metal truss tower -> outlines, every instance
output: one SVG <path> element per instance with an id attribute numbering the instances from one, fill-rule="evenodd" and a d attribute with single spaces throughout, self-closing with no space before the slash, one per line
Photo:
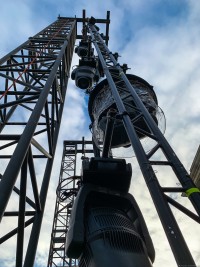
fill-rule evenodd
<path id="1" fill-rule="evenodd" d="M 88 35 L 90 43 L 95 47 L 98 60 L 98 67 L 106 78 L 106 84 L 103 84 L 103 88 L 108 87 L 114 101 L 117 114 L 108 115 L 102 154 L 95 150 L 95 159 L 89 163 L 87 159 L 83 159 L 83 166 L 98 165 L 98 159 L 104 166 L 104 158 L 112 161 L 110 154 L 111 145 L 116 133 L 113 129 L 113 124 L 109 121 L 116 120 L 122 122 L 134 151 L 146 183 L 151 195 L 178 266 L 196 266 L 170 207 L 172 205 L 199 223 L 200 219 L 200 192 L 191 179 L 169 144 L 160 131 L 147 108 L 141 100 L 126 74 L 126 68 L 117 62 L 117 57 L 108 49 L 109 11 L 106 19 L 87 19 L 83 10 L 83 18 L 66 18 L 62 17 L 34 36 L 0 60 L 0 69 L 1 87 L 0 96 L 1 100 L 0 111 L 1 172 L 0 193 L 0 217 L 5 224 L 9 218 L 15 218 L 15 225 L 9 232 L 2 235 L 0 243 L 4 243 L 16 234 L 16 267 L 29 267 L 34 266 L 34 262 L 49 184 L 67 86 L 75 39 L 83 39 Z M 83 249 L 85 236 L 81 236 L 81 244 L 76 253 L 71 252 L 71 240 L 65 249 L 67 253 L 78 257 L 66 257 L 64 249 L 66 236 L 70 227 L 69 221 L 73 207 L 74 200 L 80 198 L 84 192 L 92 190 L 101 196 L 108 193 L 110 200 L 114 196 L 119 199 L 123 195 L 123 202 L 135 203 L 128 192 L 121 193 L 120 185 L 113 184 L 106 181 L 96 180 L 90 180 L 86 175 L 82 177 L 76 176 L 76 162 L 78 153 L 93 153 L 92 148 L 87 149 L 84 145 L 91 145 L 90 141 L 64 141 L 64 149 L 58 188 L 49 255 L 48 266 L 76 266 L 80 250 L 84 250 L 83 255 L 89 253 Z M 159 182 L 159 176 L 153 170 L 154 164 L 163 167 L 168 167 L 175 175 L 180 185 L 179 187 L 162 187 Z M 196 214 L 185 207 L 167 195 L 168 192 L 185 193 L 196 211 Z M 143 134 L 156 142 L 151 151 L 146 152 L 140 139 Z M 32 226 L 26 254 L 24 252 L 24 234 L 25 228 L 30 225 Z M 96 23 L 104 23 L 106 27 L 105 34 L 100 34 Z M 94 67 L 89 67 L 92 74 L 88 76 L 97 82 L 98 75 L 93 72 Z M 77 25 L 81 21 L 83 28 L 82 36 L 77 33 Z M 38 165 L 43 166 L 44 173 L 38 173 Z M 85 266 L 85 256 L 80 261 L 81 266 Z M 154 258 L 151 248 L 148 257 Z M 141 78 L 136 77 L 137 84 L 141 82 Z M 73 74 L 78 85 L 77 74 Z M 126 218 L 130 224 L 130 219 L 127 214 Z M 136 114 L 132 117 L 130 110 Z M 101 189 L 97 189 L 99 181 Z M 18 197 L 17 208 L 16 205 L 16 197 Z M 87 86 L 83 82 L 82 87 Z M 88 183 L 93 185 L 88 187 Z"/>
<path id="2" fill-rule="evenodd" d="M 56 146 L 63 109 L 74 44 L 76 39 L 76 20 L 62 19 L 59 19 L 34 36 L 0 60 L 0 66 L 1 90 L 0 94 L 1 102 L 0 109 L 1 173 L 0 196 L 0 215 L 3 225 L 8 225 L 11 220 L 13 228 L 7 233 L 3 232 L 0 241 L 1 244 L 16 234 L 16 262 L 15 266 L 23 266 L 24 242 L 24 236 L 25 228 L 31 224 L 32 230 L 29 241 L 24 266 L 33 266 L 43 215 L 50 177 Z M 43 167 L 44 173 L 38 173 L 38 164 Z"/>
<path id="3" fill-rule="evenodd" d="M 65 251 L 66 234 L 68 230 L 71 213 L 75 198 L 80 188 L 81 177 L 76 175 L 76 167 L 77 161 L 84 157 L 93 155 L 93 147 L 92 141 L 87 141 L 83 139 L 82 141 L 64 141 L 63 146 L 63 153 L 61 165 L 60 174 L 57 191 L 56 190 L 57 195 L 55 208 L 50 246 L 48 262 L 47 266 L 78 266 L 78 260 L 76 259 L 67 258 Z"/>

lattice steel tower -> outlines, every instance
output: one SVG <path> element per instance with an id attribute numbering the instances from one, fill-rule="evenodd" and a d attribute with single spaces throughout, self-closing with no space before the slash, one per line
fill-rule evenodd
<path id="1" fill-rule="evenodd" d="M 13 220 L 9 231 L 3 233 L 0 239 L 1 244 L 8 242 L 11 237 L 16 236 L 16 249 L 15 266 L 32 267 L 34 263 L 55 152 L 69 76 L 70 67 L 74 50 L 80 58 L 78 67 L 72 71 L 71 77 L 79 88 L 89 93 L 89 112 L 93 137 L 91 141 L 82 140 L 64 141 L 64 147 L 55 209 L 49 254 L 48 266 L 127 266 L 152 266 L 155 256 L 153 244 L 141 212 L 133 196 L 128 193 L 132 174 L 131 166 L 123 159 L 115 159 L 112 155 L 112 148 L 132 146 L 174 255 L 178 266 L 196 266 L 169 205 L 173 205 L 195 221 L 200 223 L 200 193 L 174 152 L 159 129 L 159 111 L 157 98 L 152 86 L 140 77 L 126 73 L 128 68 L 126 64 L 120 65 L 118 61 L 118 53 L 113 53 L 108 49 L 110 12 L 105 19 L 86 18 L 85 10 L 82 18 L 71 18 L 61 17 L 0 60 L 0 127 L 1 157 L 0 209 L 2 228 L 9 225 L 9 221 Z M 167 166 L 174 172 L 180 184 L 180 187 L 162 187 L 159 182 L 159 178 L 153 169 L 153 165 Z M 196 210 L 196 214 L 168 196 L 166 192 L 185 193 Z M 79 154 L 82 154 L 82 176 L 76 176 L 76 162 Z M 146 152 L 142 140 L 147 137 L 155 142 L 151 150 Z M 27 241 L 27 251 L 24 246 L 25 230 L 26 226 L 32 226 L 30 236 Z M 105 33 L 99 33 L 98 23 L 105 25 Z M 80 39 L 78 46 L 74 48 L 76 39 Z M 78 34 L 79 23 L 82 30 L 81 34 Z M 43 173 L 39 172 L 42 165 Z"/>

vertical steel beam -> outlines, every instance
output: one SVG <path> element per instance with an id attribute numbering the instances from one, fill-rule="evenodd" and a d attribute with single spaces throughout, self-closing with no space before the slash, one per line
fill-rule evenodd
<path id="1" fill-rule="evenodd" d="M 112 139 L 114 127 L 115 119 L 115 115 L 116 117 L 117 112 L 116 110 L 112 110 L 110 109 L 107 114 L 107 122 L 106 127 L 104 140 L 102 153 L 102 157 L 104 158 L 110 157 L 110 152 Z"/>
<path id="2" fill-rule="evenodd" d="M 18 226 L 17 242 L 16 259 L 16 267 L 22 267 L 23 265 L 23 254 L 24 238 L 25 220 L 25 214 L 26 196 L 27 178 L 27 165 L 28 161 L 27 160 L 28 156 L 26 154 L 26 156 L 21 169 L 21 175 L 20 194 L 19 207 Z"/>

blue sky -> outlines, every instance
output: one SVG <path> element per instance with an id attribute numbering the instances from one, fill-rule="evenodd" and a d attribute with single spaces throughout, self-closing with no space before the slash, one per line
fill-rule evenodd
<path id="1" fill-rule="evenodd" d="M 79 0 L 75 1 L 53 0 L 8 0 L 1 3 L 0 12 L 0 30 L 1 34 L 0 47 L 0 53 L 1 57 L 57 19 L 57 15 L 75 17 L 82 16 L 82 9 L 86 9 L 87 15 L 105 19 L 107 10 L 111 10 L 111 19 L 109 49 L 114 52 L 118 51 L 121 56 L 120 62 L 128 64 L 132 69 L 128 71 L 143 78 L 153 85 L 156 92 L 159 104 L 164 111 L 167 122 L 166 137 L 189 172 L 191 164 L 200 142 L 199 138 L 200 134 L 200 30 L 200 2 L 196 0 L 137 0 L 133 1 L 127 0 L 87 1 Z M 70 82 L 64 112 L 55 162 L 50 185 L 47 206 L 44 219 L 41 237 L 38 248 L 35 267 L 46 266 L 55 200 L 55 189 L 57 182 L 62 150 L 63 139 L 79 139 L 84 135 L 90 139 L 90 134 L 88 129 L 87 104 L 83 93 L 75 87 L 74 82 Z M 135 173 L 131 190 L 142 210 L 152 236 L 156 251 L 156 259 L 153 267 L 166 266 L 174 267 L 176 266 L 149 195 L 146 189 L 141 192 L 140 188 L 146 188 L 135 159 L 129 159 L 133 164 Z M 179 220 L 189 246 L 198 265 L 200 265 L 200 240 L 197 225 L 178 212 L 176 215 Z M 0 266 L 5 267 L 13 266 L 12 261 L 13 255 L 7 250 L 0 250 Z M 158 168 L 161 178 L 161 183 L 165 184 L 173 180 L 171 174 L 167 174 Z M 179 199 L 186 206 L 186 199 Z M 75 58 L 73 64 L 77 63 Z M 194 237 L 192 241 L 190 236 Z"/>

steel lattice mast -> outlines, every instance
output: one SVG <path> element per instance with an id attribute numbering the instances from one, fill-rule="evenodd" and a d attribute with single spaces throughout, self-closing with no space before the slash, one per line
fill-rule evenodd
<path id="1" fill-rule="evenodd" d="M 78 155 L 82 155 L 82 158 L 93 154 L 92 142 L 84 140 L 78 141 L 64 141 L 63 146 L 63 153 L 59 178 L 58 187 L 56 191 L 57 195 L 54 215 L 50 245 L 48 262 L 47 265 L 48 267 L 55 266 L 78 266 L 78 260 L 76 259 L 69 258 L 66 256 L 65 249 L 66 235 L 68 231 L 70 221 L 71 213 L 75 198 L 79 190 L 80 186 L 80 178 L 82 177 L 76 175 L 76 163 L 80 158 L 80 156 L 78 160 Z"/>
<path id="2" fill-rule="evenodd" d="M 128 78 L 114 56 L 108 48 L 102 38 L 102 37 L 93 23 L 88 23 L 88 29 L 109 85 L 110 89 L 115 100 L 118 111 L 118 119 L 120 116 L 138 161 L 141 170 L 159 216 L 178 265 L 195 265 L 194 261 L 183 237 L 169 204 L 174 206 L 199 223 L 200 221 L 200 192 L 194 183 L 167 141 L 159 129 L 149 112 L 129 81 Z M 153 165 L 165 166 L 169 166 L 175 174 L 181 186 L 177 188 L 161 187 L 159 179 L 153 169 Z M 192 204 L 195 210 L 198 215 L 187 209 L 165 194 L 167 192 L 177 192 L 175 193 L 185 192 Z M 137 134 L 144 134 L 153 140 L 157 143 L 150 152 L 146 152 Z M 131 119 L 128 109 L 130 106 L 130 97 L 132 100 L 132 108 L 137 114 L 134 119 Z M 162 153 L 164 160 L 155 160 L 154 157 L 159 150 Z M 138 121 L 142 121 L 143 128 L 138 127 Z M 126 97 L 122 98 L 122 92 L 126 92 Z M 149 130 L 145 131 L 144 128 Z"/>
<path id="3" fill-rule="evenodd" d="M 1 177 L 0 198 L 0 208 L 1 220 L 4 215 L 3 222 L 14 216 L 18 217 L 15 228 L 1 237 L 1 243 L 5 242 L 9 238 L 17 234 L 16 254 L 16 266 L 23 266 L 24 238 L 24 233 L 25 227 L 32 225 L 32 233 L 28 243 L 27 256 L 25 260 L 24 266 L 33 266 L 42 220 L 51 172 L 62 114 L 66 91 L 70 67 L 76 35 L 76 21 L 67 19 L 59 19 L 53 23 L 7 55 L 0 62 L 1 91 L 1 98 L 3 102 L 0 106 L 1 128 L 1 161 L 6 167 L 4 172 Z M 19 195 L 19 207 L 13 207 L 6 209 L 8 201 L 15 197 L 14 194 Z M 38 158 L 42 165 L 44 172 L 38 174 L 38 168 L 37 170 Z M 27 183 L 30 178 L 32 194 L 28 193 Z M 38 186 L 39 180 L 38 175 L 42 180 L 41 187 L 39 193 Z M 15 126 L 20 127 L 20 134 L 18 128 L 15 132 Z M 25 118 L 21 115 L 26 114 Z M 17 187 L 20 182 L 20 188 Z"/>

